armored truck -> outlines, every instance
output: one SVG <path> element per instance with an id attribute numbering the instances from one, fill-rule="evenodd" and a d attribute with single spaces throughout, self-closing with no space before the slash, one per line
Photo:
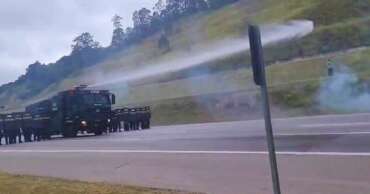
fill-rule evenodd
<path id="1" fill-rule="evenodd" d="M 115 95 L 106 90 L 93 90 L 87 89 L 87 86 L 80 86 L 70 90 L 64 91 L 51 98 L 26 107 L 26 112 L 31 114 L 33 117 L 32 128 L 37 129 L 42 138 L 48 138 L 52 135 L 62 134 L 65 137 L 75 137 L 78 132 L 82 132 L 93 133 L 97 135 L 100 135 L 108 129 L 111 115 L 111 109 L 113 104 L 115 104 Z"/>
<path id="2" fill-rule="evenodd" d="M 126 131 L 150 128 L 150 122 L 151 114 L 150 107 L 123 108 L 111 109 L 115 103 L 116 99 L 115 95 L 106 90 L 96 90 L 88 88 L 85 84 L 69 90 L 63 91 L 50 98 L 33 104 L 26 107 L 25 112 L 8 113 L 0 114 L 0 146 L 3 138 L 6 144 L 10 144 L 46 140 L 50 139 L 54 135 L 61 135 L 64 137 L 76 137 L 78 133 L 88 133 L 98 135 L 110 132 L 122 132 L 122 126 Z"/>

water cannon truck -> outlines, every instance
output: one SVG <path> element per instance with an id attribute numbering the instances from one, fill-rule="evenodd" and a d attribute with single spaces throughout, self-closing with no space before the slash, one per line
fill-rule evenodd
<path id="1" fill-rule="evenodd" d="M 25 141 L 36 141 L 48 139 L 55 135 L 61 135 L 64 137 L 76 137 L 78 133 L 88 133 L 97 135 L 101 135 L 106 132 L 112 131 L 113 126 L 119 132 L 122 126 L 132 126 L 125 128 L 126 130 L 145 129 L 150 128 L 150 107 L 122 108 L 113 110 L 112 107 L 116 102 L 116 96 L 108 90 L 101 90 L 91 89 L 86 85 L 82 85 L 72 89 L 60 92 L 56 95 L 50 98 L 30 105 L 26 107 L 24 112 L 10 113 L 0 115 L 0 138 L 2 137 L 10 139 L 13 138 L 11 142 L 14 142 L 14 137 L 9 137 L 13 134 L 19 135 L 18 142 L 21 142 L 21 134 Z"/>

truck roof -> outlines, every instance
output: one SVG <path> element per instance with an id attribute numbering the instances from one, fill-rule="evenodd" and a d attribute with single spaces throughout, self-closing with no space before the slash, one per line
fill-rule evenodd
<path id="1" fill-rule="evenodd" d="M 109 90 L 100 90 L 86 89 L 76 88 L 74 89 L 66 90 L 59 93 L 60 94 L 64 95 L 67 94 L 108 94 L 110 93 Z"/>

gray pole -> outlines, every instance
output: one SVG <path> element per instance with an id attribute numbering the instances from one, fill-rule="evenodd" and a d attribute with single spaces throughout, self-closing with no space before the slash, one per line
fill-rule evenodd
<path id="1" fill-rule="evenodd" d="M 258 26 L 250 26 L 249 31 L 251 47 L 251 53 L 252 63 L 254 74 L 255 83 L 261 87 L 261 92 L 263 104 L 266 133 L 266 135 L 268 148 L 270 163 L 274 194 L 281 194 L 280 184 L 278 170 L 274 140 L 270 111 L 268 90 L 266 78 L 265 67 L 260 31 Z"/>
<path id="2" fill-rule="evenodd" d="M 269 154 L 270 162 L 272 177 L 273 182 L 274 194 L 281 194 L 279 176 L 277 163 L 275 146 L 273 133 L 269 103 L 269 98 L 266 80 L 265 75 L 265 68 L 263 64 L 261 68 L 262 72 L 262 77 L 261 92 L 263 103 L 264 113 L 266 132 L 267 136 L 267 141 Z"/>

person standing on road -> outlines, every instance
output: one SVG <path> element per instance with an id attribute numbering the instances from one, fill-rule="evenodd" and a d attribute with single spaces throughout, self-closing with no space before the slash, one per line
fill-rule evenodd
<path id="1" fill-rule="evenodd" d="M 5 143 L 7 146 L 10 142 L 10 132 L 8 128 L 4 128 L 3 132 L 5 141 Z"/>
<path id="2" fill-rule="evenodd" d="M 17 129 L 12 127 L 13 128 L 9 128 L 9 144 L 16 144 L 17 140 L 16 142 L 17 136 Z"/>
<path id="3" fill-rule="evenodd" d="M 4 133 L 2 128 L 0 128 L 0 145 L 2 145 L 2 140 L 4 136 L 4 134 L 2 133 Z"/>
<path id="4" fill-rule="evenodd" d="M 20 128 L 18 128 L 17 131 L 18 143 L 23 143 L 22 138 L 22 129 Z"/>
<path id="5" fill-rule="evenodd" d="M 37 128 L 34 128 L 34 141 L 41 141 L 41 135 L 42 137 L 41 133 L 41 129 L 39 127 L 35 127 Z"/>
<path id="6" fill-rule="evenodd" d="M 25 142 L 31 142 L 32 140 L 31 141 L 32 132 L 30 128 L 28 127 L 26 127 L 21 130 L 23 130 L 23 134 Z"/>

